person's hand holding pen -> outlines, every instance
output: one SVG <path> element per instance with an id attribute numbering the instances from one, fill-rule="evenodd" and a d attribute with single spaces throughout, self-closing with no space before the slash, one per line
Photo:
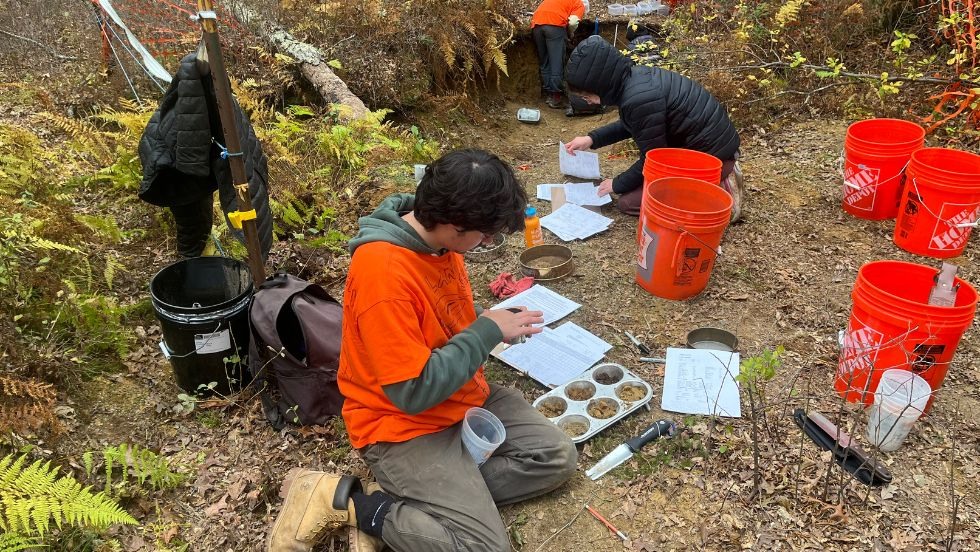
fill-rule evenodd
<path id="1" fill-rule="evenodd" d="M 542 332 L 542 328 L 534 326 L 534 324 L 544 324 L 543 311 L 531 311 L 524 307 L 512 307 L 512 308 L 484 310 L 481 315 L 489 318 L 497 324 L 503 335 L 503 341 L 507 343 L 520 342 L 526 336 Z"/>

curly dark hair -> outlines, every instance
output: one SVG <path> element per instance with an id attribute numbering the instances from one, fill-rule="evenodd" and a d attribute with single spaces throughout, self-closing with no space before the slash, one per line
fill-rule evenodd
<path id="1" fill-rule="evenodd" d="M 465 231 L 478 231 L 490 234 L 522 230 L 524 226 L 524 210 L 529 201 L 526 191 L 511 167 L 489 152 L 473 149 L 464 149 L 450 152 L 429 165 L 416 190 L 414 212 L 415 218 L 429 231 L 438 224 L 449 224 Z"/>

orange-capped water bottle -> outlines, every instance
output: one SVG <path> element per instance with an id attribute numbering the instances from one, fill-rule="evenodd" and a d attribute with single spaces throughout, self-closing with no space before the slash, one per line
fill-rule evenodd
<path id="1" fill-rule="evenodd" d="M 534 207 L 529 204 L 525 211 L 525 225 L 524 232 L 526 247 L 530 247 L 544 244 L 540 221 Z"/>

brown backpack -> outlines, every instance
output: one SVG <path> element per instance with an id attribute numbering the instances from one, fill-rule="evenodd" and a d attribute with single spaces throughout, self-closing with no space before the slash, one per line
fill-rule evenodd
<path id="1" fill-rule="evenodd" d="M 261 398 L 265 415 L 274 428 L 279 430 L 288 422 L 300 425 L 322 425 L 341 412 L 343 397 L 338 390 L 337 379 L 341 340 L 342 308 L 322 287 L 285 273 L 276 273 L 260 285 L 252 300 L 249 316 L 252 336 L 249 352 L 249 366 Z"/>

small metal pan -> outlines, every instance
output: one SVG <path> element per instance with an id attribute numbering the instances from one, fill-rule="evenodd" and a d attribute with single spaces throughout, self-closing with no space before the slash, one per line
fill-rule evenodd
<path id="1" fill-rule="evenodd" d="M 547 244 L 532 247 L 527 249 L 521 254 L 519 259 L 522 275 L 533 277 L 536 281 L 546 281 L 557 280 L 567 276 L 574 271 L 574 264 L 571 250 L 566 246 L 554 244 Z"/>
<path id="2" fill-rule="evenodd" d="M 506 235 L 502 233 L 494 234 L 493 243 L 486 245 L 479 245 L 475 248 L 465 252 L 465 258 L 476 262 L 488 262 L 498 257 L 503 253 L 507 239 Z"/>
<path id="3" fill-rule="evenodd" d="M 734 352 L 738 350 L 738 341 L 736 336 L 728 331 L 716 328 L 704 327 L 690 331 L 687 336 L 687 347 L 695 349 L 707 349 Z"/>

